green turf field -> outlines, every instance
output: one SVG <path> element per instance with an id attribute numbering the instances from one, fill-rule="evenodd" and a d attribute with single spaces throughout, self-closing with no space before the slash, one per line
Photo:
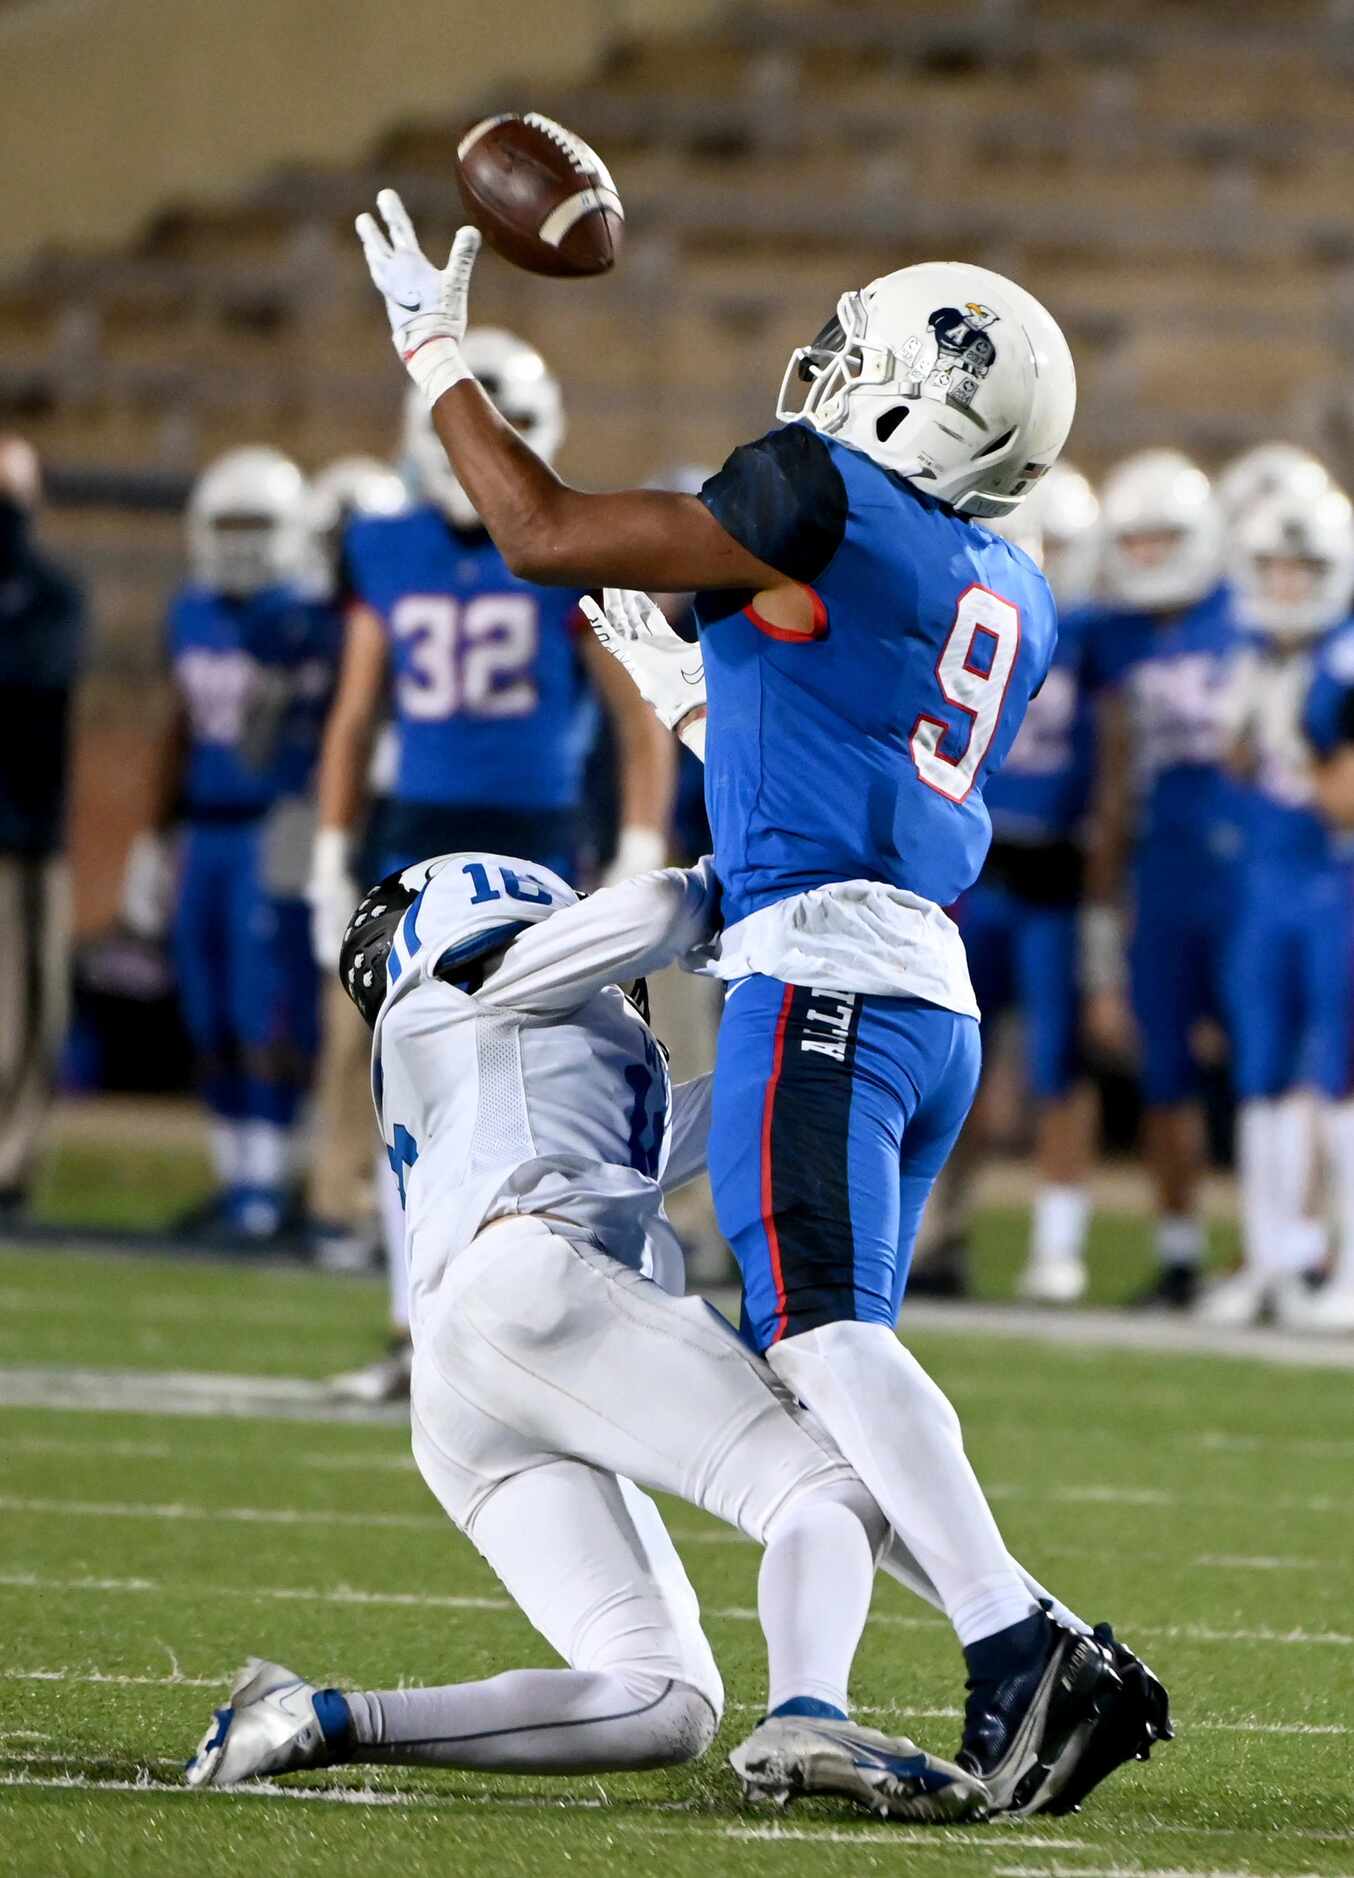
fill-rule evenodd
<path id="1" fill-rule="evenodd" d="M 955 1399 L 1014 1549 L 1092 1618 L 1109 1615 L 1172 1685 L 1181 1737 L 1146 1768 L 1128 1769 L 1072 1820 L 943 1832 L 896 1828 L 820 1805 L 773 1817 L 743 1809 L 721 1757 L 759 1710 L 754 1550 L 685 1507 L 670 1508 L 727 1679 L 730 1707 L 719 1749 L 693 1770 L 614 1779 L 496 1781 L 468 1775 L 339 1769 L 268 1794 L 190 1795 L 177 1775 L 240 1658 L 262 1650 L 320 1680 L 372 1685 L 474 1676 L 550 1657 L 421 1486 L 397 1426 L 156 1412 L 157 1384 L 147 1375 L 142 1414 L 0 1406 L 0 1873 L 35 1878 L 208 1878 L 241 1872 L 407 1874 L 785 1873 L 848 1878 L 871 1872 L 1018 1878 L 1354 1873 L 1354 1620 L 1349 1471 L 1354 1449 L 1350 1373 L 1067 1349 L 969 1334 L 919 1337 L 914 1345 Z M 0 1255 L 0 1402 L 6 1365 L 59 1364 L 282 1377 L 316 1376 L 366 1355 L 381 1302 L 375 1286 L 299 1273 L 15 1253 Z M 892 1584 L 881 1582 L 854 1692 L 862 1707 L 951 1751 L 961 1663 L 948 1631 Z"/>

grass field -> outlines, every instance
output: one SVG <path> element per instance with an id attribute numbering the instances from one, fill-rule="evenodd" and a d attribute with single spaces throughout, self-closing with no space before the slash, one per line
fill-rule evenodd
<path id="1" fill-rule="evenodd" d="M 1349 1471 L 1354 1445 L 1349 1373 L 1053 1347 L 970 1334 L 918 1337 L 914 1345 L 961 1407 L 975 1458 L 1016 1551 L 1090 1617 L 1110 1616 L 1171 1684 L 1181 1736 L 1146 1768 L 1128 1769 L 1072 1820 L 944 1832 L 894 1828 L 821 1805 L 771 1817 L 742 1808 L 722 1755 L 759 1711 L 754 1550 L 690 1510 L 669 1509 L 728 1682 L 730 1709 L 718 1750 L 690 1771 L 611 1779 L 499 1781 L 454 1773 L 340 1770 L 266 1793 L 188 1794 L 178 1774 L 238 1660 L 260 1649 L 320 1680 L 370 1686 L 471 1677 L 550 1656 L 422 1488 L 398 1425 L 330 1421 L 299 1399 L 290 1418 L 204 1413 L 181 1372 L 214 1371 L 259 1379 L 316 1377 L 363 1357 L 381 1307 L 376 1287 L 312 1274 L 15 1252 L 0 1255 L 0 1405 L 13 1400 L 5 1366 L 46 1364 L 135 1369 L 141 1413 L 0 1406 L 0 1872 L 32 1878 L 208 1878 L 240 1872 L 406 1874 L 786 1873 L 846 1878 L 890 1870 L 934 1878 L 1216 1878 L 1216 1874 L 1354 1873 L 1354 1618 Z M 947 1629 L 882 1581 L 853 1692 L 860 1705 L 945 1750 L 954 1747 L 962 1666 Z M 156 1380 L 179 1371 L 172 1399 Z"/>

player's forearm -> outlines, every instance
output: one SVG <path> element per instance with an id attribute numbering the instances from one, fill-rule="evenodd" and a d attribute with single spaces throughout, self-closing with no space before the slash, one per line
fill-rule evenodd
<path id="1" fill-rule="evenodd" d="M 739 546 L 695 497 L 660 491 L 584 492 L 564 484 L 501 417 L 474 379 L 463 379 L 450 387 L 433 405 L 433 421 L 455 473 L 506 561 L 518 576 L 546 585 L 684 590 L 734 588 L 759 591 L 784 579 Z"/>
<path id="2" fill-rule="evenodd" d="M 1318 808 L 1325 819 L 1338 829 L 1345 830 L 1354 828 L 1354 746 L 1344 746 L 1324 762 L 1317 765 L 1312 773 Z"/>
<path id="3" fill-rule="evenodd" d="M 351 831 L 357 822 L 362 806 L 365 779 L 373 739 L 372 726 L 355 719 L 336 715 L 331 717 L 323 741 L 316 785 L 317 819 L 321 828 Z"/>
<path id="4" fill-rule="evenodd" d="M 180 816 L 189 745 L 189 731 L 183 707 L 176 703 L 168 726 L 156 749 L 151 772 L 149 826 L 155 833 L 166 833 Z"/>
<path id="5" fill-rule="evenodd" d="M 708 861 L 691 870 L 663 869 L 605 889 L 529 928 L 508 947 L 503 962 L 476 993 L 479 1003 L 542 1016 L 576 1008 L 601 989 L 664 968 L 707 939 L 714 925 L 718 892 Z"/>

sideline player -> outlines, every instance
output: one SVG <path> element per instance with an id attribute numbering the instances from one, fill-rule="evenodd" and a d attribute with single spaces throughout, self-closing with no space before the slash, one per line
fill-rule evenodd
<path id="1" fill-rule="evenodd" d="M 1315 759 L 1315 798 L 1333 833 L 1335 851 L 1343 871 L 1345 884 L 1343 940 L 1346 960 L 1354 950 L 1351 911 L 1354 907 L 1354 625 L 1353 621 L 1326 638 L 1317 655 L 1315 675 L 1303 711 L 1303 729 Z M 1287 1323 L 1300 1329 L 1354 1332 L 1354 1067 L 1354 1036 L 1347 1036 L 1347 1074 L 1338 1099 L 1328 1104 L 1324 1120 L 1326 1151 L 1338 1236 L 1324 1286 L 1306 1300 L 1302 1309 L 1290 1294 Z"/>
<path id="2" fill-rule="evenodd" d="M 1197 1201 L 1205 1154 L 1197 1042 L 1202 1025 L 1226 1021 L 1228 951 L 1236 921 L 1243 792 L 1229 771 L 1228 684 L 1243 642 L 1222 580 L 1223 522 L 1206 475 L 1179 451 L 1151 449 L 1127 459 L 1111 472 L 1102 489 L 1104 607 L 1084 627 L 1091 682 L 1102 690 L 1085 930 L 1088 1032 L 1105 1050 L 1138 1055 L 1144 1105 L 1144 1147 L 1157 1192 L 1157 1276 L 1142 1304 L 1185 1309 L 1198 1297 L 1206 1236 Z M 1123 1000 L 1126 950 L 1129 1004 Z M 1125 950 L 1124 926 L 1131 917 L 1131 938 Z"/>
<path id="3" fill-rule="evenodd" d="M 382 874 L 428 855 L 476 845 L 524 856 L 568 877 L 575 873 L 584 763 L 594 729 L 594 687 L 611 717 L 620 753 L 621 831 L 611 875 L 617 879 L 664 862 L 675 767 L 672 748 L 630 685 L 582 628 L 576 593 L 522 579 L 505 564 L 433 433 L 426 404 L 414 389 L 406 406 L 405 458 L 421 499 L 406 515 L 358 520 L 346 537 L 346 569 L 351 593 L 341 677 L 324 739 L 318 782 L 319 820 L 309 889 L 318 962 L 331 967 L 357 895 L 354 851 L 374 733 L 391 709 L 399 754 L 374 870 Z M 476 370 L 499 409 L 550 460 L 563 438 L 560 388 L 535 349 L 505 331 L 483 328 L 468 341 Z M 391 1347 L 389 1356 L 335 1383 L 342 1393 L 377 1401 L 407 1394 L 409 1361 L 407 1309 L 398 1247 L 402 1224 L 391 1182 L 378 1178 L 390 1279 Z"/>
<path id="4" fill-rule="evenodd" d="M 1076 385 L 1065 340 L 1044 309 L 1014 284 L 983 269 L 942 263 L 901 270 L 843 298 L 816 342 L 791 356 L 780 410 L 796 420 L 738 451 L 698 497 L 647 491 L 590 495 L 562 484 L 501 419 L 472 378 L 461 347 L 477 232 L 463 228 L 443 272 L 427 263 L 397 195 L 379 197 L 389 237 L 366 215 L 357 226 L 402 359 L 423 391 L 452 464 L 511 567 L 553 583 L 695 591 L 711 708 L 706 787 L 723 901 L 720 973 L 734 982 L 722 1019 L 714 1093 L 712 1180 L 722 1227 L 744 1271 L 744 1334 L 828 1429 L 940 1596 L 965 1652 L 970 1681 L 961 1762 L 987 1782 L 996 1805 L 1040 1804 L 1039 1793 L 1093 1766 L 1098 1780 L 1154 1731 L 1138 1682 L 1122 1683 L 1108 1642 L 1099 1660 L 1039 1606 L 1009 1555 L 966 1457 L 953 1408 L 895 1336 L 894 1324 L 920 1210 L 969 1108 L 978 1071 L 977 1014 L 958 931 L 940 910 L 972 883 L 988 841 L 980 775 L 1003 757 L 1051 657 L 1056 627 L 1049 589 L 1029 559 L 967 518 L 1008 514 L 1058 455 L 1072 419 Z"/>
<path id="5" fill-rule="evenodd" d="M 767 1716 L 733 1757 L 751 1788 L 840 1794 L 899 1819 L 982 1818 L 990 1796 L 974 1776 L 846 1718 L 848 1674 L 865 1622 L 887 1522 L 835 1449 L 724 1322 L 699 1299 L 681 1300 L 681 1248 L 663 1210 L 663 1190 L 700 1170 L 709 1122 L 709 1077 L 672 1091 L 662 1052 L 639 1008 L 616 985 L 678 959 L 709 938 L 719 893 L 709 866 L 650 874 L 581 902 L 562 878 L 525 860 L 472 851 L 444 856 L 383 879 L 358 905 L 342 947 L 342 981 L 373 1032 L 372 1080 L 384 1137 L 406 1207 L 414 1358 L 411 1399 L 414 1455 L 430 1489 L 569 1668 L 513 1671 L 479 1683 L 340 1695 L 252 1658 L 188 1767 L 189 1785 L 219 1785 L 348 1760 L 555 1773 L 669 1766 L 704 1753 L 719 1727 L 724 1693 L 686 1576 L 654 1506 L 630 1481 L 675 1493 L 766 1543 L 757 1596 L 770 1659 Z"/>
<path id="6" fill-rule="evenodd" d="M 317 1046 L 317 982 L 302 891 L 313 824 L 309 791 L 338 656 L 340 628 L 336 612 L 304 594 L 312 550 L 304 479 L 295 464 L 272 448 L 248 447 L 230 451 L 205 470 L 190 497 L 187 528 L 192 580 L 172 601 L 167 635 L 174 713 L 158 759 L 151 827 L 133 840 L 124 877 L 123 918 L 136 933 L 158 937 L 169 921 L 184 1017 L 198 1058 L 200 1087 L 212 1117 L 211 1144 L 218 1191 L 202 1226 L 255 1239 L 275 1238 L 288 1223 L 294 1201 L 296 1132 Z"/>
<path id="7" fill-rule="evenodd" d="M 1071 1303 L 1086 1287 L 1085 1247 L 1090 1215 L 1087 1177 L 1093 1149 L 1094 1109 L 1082 1070 L 1079 927 L 1084 885 L 1084 841 L 1094 753 L 1094 705 L 1085 680 L 1084 618 L 1077 610 L 1091 597 L 1097 560 L 1099 503 L 1087 479 L 1061 460 L 1052 467 L 1010 522 L 999 527 L 1041 565 L 1059 607 L 1059 634 L 1053 662 L 1025 717 L 1005 763 L 984 789 L 994 837 L 982 874 L 956 908 L 987 1040 L 1007 1010 L 1018 1009 L 1023 1022 L 1024 1080 L 1037 1105 L 1035 1156 L 1039 1179 L 1033 1202 L 1027 1263 L 1018 1283 L 1021 1296 L 1040 1303 Z M 982 1149 L 982 1097 L 939 1181 L 926 1220 L 931 1247 L 911 1289 L 933 1295 L 962 1295 L 966 1288 L 969 1219 Z"/>
<path id="8" fill-rule="evenodd" d="M 1236 708 L 1237 762 L 1249 785 L 1241 915 L 1233 949 L 1231 985 L 1244 1265 L 1206 1294 L 1199 1308 L 1212 1321 L 1239 1326 L 1270 1312 L 1289 1328 L 1354 1328 L 1345 1287 L 1319 1288 L 1325 1236 L 1306 1214 L 1316 1145 L 1311 1102 L 1292 1099 L 1313 1090 L 1323 1103 L 1332 1191 L 1341 1213 L 1350 1184 L 1347 1108 L 1354 1015 L 1350 926 L 1350 867 L 1319 810 L 1312 748 L 1303 729 L 1310 694 L 1316 701 L 1311 720 L 1318 746 L 1330 748 L 1329 680 L 1313 684 L 1325 639 L 1348 620 L 1354 598 L 1354 513 L 1344 493 L 1329 484 L 1318 493 L 1275 494 L 1260 502 L 1239 525 L 1235 560 L 1239 615 L 1257 640 L 1239 675 Z"/>

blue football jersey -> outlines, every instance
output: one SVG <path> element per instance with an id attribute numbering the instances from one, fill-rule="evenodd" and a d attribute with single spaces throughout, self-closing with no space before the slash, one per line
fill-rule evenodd
<path id="1" fill-rule="evenodd" d="M 1054 659 L 1041 688 L 1033 697 L 1001 771 L 990 778 L 984 792 L 996 840 L 1027 845 L 1077 840 L 1088 810 L 1093 778 L 1095 743 L 1095 698 L 1086 656 L 1086 612 L 1077 610 L 1060 619 Z"/>
<path id="2" fill-rule="evenodd" d="M 1165 617 L 1119 609 L 1098 609 L 1084 625 L 1088 677 L 1092 684 L 1116 690 L 1127 700 L 1140 840 L 1158 840 L 1223 856 L 1237 849 L 1244 806 L 1241 787 L 1228 768 L 1232 731 L 1228 710 L 1230 685 L 1245 644 L 1227 588 L 1219 587 L 1191 608 Z"/>
<path id="3" fill-rule="evenodd" d="M 711 711 L 706 756 L 707 801 L 728 926 L 766 905 L 825 884 L 857 878 L 885 882 L 947 907 L 976 879 L 991 839 L 983 786 L 1008 753 L 1032 695 L 1046 676 L 1056 641 L 1056 612 L 1047 584 L 1027 555 L 860 454 L 797 422 L 738 450 L 702 490 L 702 498 L 727 531 L 762 559 L 812 590 L 818 622 L 814 637 L 791 636 L 760 620 L 745 596 L 705 593 L 697 603 Z"/>
<path id="4" fill-rule="evenodd" d="M 528 809 L 572 808 L 580 799 L 584 761 L 595 730 L 594 704 L 583 679 L 577 651 L 578 592 L 535 586 L 513 575 L 487 534 L 460 535 L 430 505 L 395 517 L 358 519 L 345 541 L 345 560 L 353 594 L 379 614 L 389 636 L 394 712 L 399 734 L 399 761 L 392 794 L 400 803 Z"/>
<path id="5" fill-rule="evenodd" d="M 1311 680 L 1303 706 L 1302 729 L 1307 741 L 1319 759 L 1329 759 L 1343 744 L 1354 743 L 1354 619 L 1325 636 L 1316 652 Z"/>
<path id="6" fill-rule="evenodd" d="M 341 640 L 341 622 L 333 609 L 280 586 L 246 598 L 234 598 L 189 584 L 170 603 L 166 646 L 172 677 L 186 710 L 190 740 L 184 788 L 187 817 L 262 814 L 280 797 L 303 793 L 309 787 L 335 679 Z"/>

